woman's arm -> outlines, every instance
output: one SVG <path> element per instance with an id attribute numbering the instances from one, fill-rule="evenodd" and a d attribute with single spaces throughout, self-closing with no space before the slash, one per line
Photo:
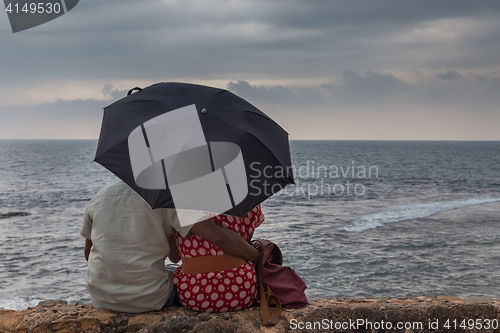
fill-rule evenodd
<path id="1" fill-rule="evenodd" d="M 178 247 L 177 249 L 175 238 L 173 233 L 169 238 L 168 240 L 170 249 L 170 252 L 168 256 L 169 260 L 174 263 L 178 263 L 181 259 L 181 257 L 178 251 Z"/>
<path id="2" fill-rule="evenodd" d="M 192 232 L 216 245 L 226 253 L 233 256 L 242 258 L 248 261 L 257 262 L 259 255 L 258 251 L 248 243 L 236 232 L 230 229 L 223 228 L 215 223 L 212 219 L 210 219 L 196 223 L 191 229 Z"/>
<path id="3" fill-rule="evenodd" d="M 93 245 L 92 241 L 90 239 L 86 239 L 86 241 L 84 251 L 85 260 L 88 261 L 89 256 L 91 249 L 91 248 Z"/>

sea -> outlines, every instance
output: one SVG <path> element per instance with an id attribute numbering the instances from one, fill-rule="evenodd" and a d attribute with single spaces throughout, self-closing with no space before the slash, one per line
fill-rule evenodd
<path id="1" fill-rule="evenodd" d="M 295 141 L 291 140 L 290 147 L 296 185 L 288 186 L 261 204 L 267 220 L 255 231 L 254 238 L 272 239 L 281 248 L 285 265 L 293 268 L 307 284 L 306 294 L 311 299 L 334 297 L 397 297 L 436 294 L 454 295 L 459 297 L 478 296 L 500 297 L 500 141 Z M 48 299 L 64 299 L 70 302 L 89 302 L 90 298 L 85 288 L 84 274 L 87 266 L 83 252 L 84 240 L 79 234 L 86 205 L 93 195 L 107 185 L 117 181 L 117 177 L 93 161 L 97 140 L 0 140 L 0 279 L 0 308 L 23 309 Z M 31 215 L 4 217 L 8 212 L 23 212 Z"/>

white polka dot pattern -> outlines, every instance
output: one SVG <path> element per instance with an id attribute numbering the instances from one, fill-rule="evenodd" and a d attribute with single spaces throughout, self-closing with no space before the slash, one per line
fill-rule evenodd
<path id="1" fill-rule="evenodd" d="M 249 307 L 257 301 L 257 279 L 253 263 L 247 263 L 239 267 L 231 270 L 198 274 L 183 274 L 181 265 L 175 272 L 173 280 L 178 289 L 180 304 L 195 311 L 206 312 L 223 312 L 234 311 Z M 254 230 L 265 220 L 259 205 L 242 218 L 225 215 L 218 215 L 212 218 L 216 224 L 238 232 L 247 242 Z M 196 257 L 220 255 L 226 254 L 215 245 L 192 233 L 185 239 L 176 232 L 175 237 L 180 254 L 184 257 Z"/>

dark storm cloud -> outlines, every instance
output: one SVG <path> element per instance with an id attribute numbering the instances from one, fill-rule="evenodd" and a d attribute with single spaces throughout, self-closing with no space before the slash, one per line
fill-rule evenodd
<path id="1" fill-rule="evenodd" d="M 476 2 L 467 0 L 449 1 L 415 0 L 411 1 L 389 0 L 365 0 L 343 1 L 320 0 L 300 1 L 279 0 L 272 2 L 275 8 L 280 7 L 280 11 L 262 12 L 266 22 L 287 27 L 320 28 L 353 25 L 364 27 L 370 26 L 375 29 L 377 25 L 382 28 L 395 28 L 403 26 L 409 26 L 420 22 L 446 18 L 460 18 L 480 16 L 492 16 L 500 12 L 500 2 L 493 0 Z"/>
<path id="2" fill-rule="evenodd" d="M 411 66 L 422 67 L 427 62 L 435 63 L 448 55 L 429 54 L 424 50 L 435 43 L 410 40 L 404 43 L 405 47 L 420 49 L 419 53 L 404 53 L 399 42 L 384 42 L 384 38 L 396 32 L 416 28 L 421 23 L 439 19 L 492 17 L 500 12 L 500 1 L 398 1 L 394 0 L 374 1 L 300 1 L 286 0 L 242 2 L 222 1 L 146 1 L 105 1 L 89 0 L 80 3 L 68 15 L 35 29 L 55 32 L 47 34 L 2 35 L 4 77 L 14 82 L 21 82 L 27 77 L 36 81 L 52 78 L 77 77 L 81 79 L 147 77 L 166 80 L 170 77 L 193 77 L 206 78 L 241 73 L 243 79 L 262 77 L 312 77 L 324 74 L 336 74 L 345 67 L 378 70 L 391 64 L 400 68 Z M 488 36 L 489 53 L 481 55 L 491 63 L 493 55 L 499 53 L 499 35 L 489 31 L 499 31 L 490 27 L 481 35 Z M 459 56 L 460 52 L 454 52 L 456 64 L 475 66 L 467 55 Z M 477 38 L 470 38 L 448 48 L 467 49 L 469 43 L 477 43 Z M 476 52 L 482 54 L 481 49 L 475 47 Z"/>

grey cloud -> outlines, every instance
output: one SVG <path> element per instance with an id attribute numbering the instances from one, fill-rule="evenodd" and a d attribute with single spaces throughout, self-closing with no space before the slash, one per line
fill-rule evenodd
<path id="1" fill-rule="evenodd" d="M 440 73 L 436 74 L 437 77 L 441 79 L 448 80 L 458 80 L 464 77 L 463 76 L 463 75 L 457 71 L 455 70 L 449 70 L 444 73 Z"/>
<path id="2" fill-rule="evenodd" d="M 352 102 L 361 103 L 376 100 L 385 96 L 409 93 L 413 92 L 414 88 L 409 84 L 389 74 L 369 71 L 362 75 L 352 70 L 345 70 L 342 76 L 342 85 L 327 84 L 315 86 L 297 87 L 287 87 L 280 85 L 272 86 L 268 87 L 252 85 L 246 81 L 230 82 L 228 85 L 228 89 L 243 97 L 248 99 L 249 101 L 256 100 L 264 102 L 279 103 L 287 105 L 300 104 L 330 104 L 331 102 L 340 103 Z"/>
<path id="3" fill-rule="evenodd" d="M 240 81 L 236 82 L 230 82 L 228 85 L 228 89 L 241 97 L 250 100 L 248 101 L 256 100 L 266 102 L 289 104 L 315 104 L 323 102 L 325 99 L 320 92 L 309 88 L 297 88 L 293 89 L 279 85 L 269 87 L 259 86 L 254 86 L 245 81 Z"/>
<path id="4" fill-rule="evenodd" d="M 112 84 L 106 83 L 100 91 L 103 95 L 108 97 L 109 101 L 98 100 L 94 99 L 76 99 L 72 100 L 64 99 L 58 99 L 53 102 L 29 106 L 4 108 L 0 109 L 0 117 L 26 119 L 39 121 L 56 122 L 62 120 L 77 120 L 102 119 L 103 108 L 117 100 L 126 96 L 127 90 L 117 90 Z"/>
<path id="5" fill-rule="evenodd" d="M 115 86 L 109 83 L 106 83 L 101 90 L 101 93 L 105 96 L 111 97 L 113 101 L 114 101 L 118 100 L 127 96 L 128 90 L 119 90 L 114 87 Z"/>
<path id="6" fill-rule="evenodd" d="M 352 70 L 345 70 L 343 76 L 344 84 L 336 93 L 337 96 L 347 97 L 361 100 L 368 99 L 372 99 L 388 95 L 407 93 L 413 91 L 411 85 L 395 77 L 391 74 L 384 74 L 377 72 L 368 71 L 365 75 L 361 75 Z"/>
<path id="7" fill-rule="evenodd" d="M 497 72 L 482 76 L 474 75 L 465 76 L 458 72 L 435 73 L 434 77 L 444 76 L 445 80 L 425 80 L 419 83 L 410 83 L 395 77 L 391 74 L 371 71 L 361 74 L 353 70 L 345 70 L 340 78 L 341 84 L 327 84 L 314 86 L 292 87 L 278 85 L 265 87 L 252 85 L 247 81 L 230 82 L 227 87 L 232 91 L 251 102 L 262 102 L 291 107 L 298 105 L 309 105 L 323 109 L 335 108 L 347 106 L 362 108 L 357 110 L 381 110 L 398 109 L 404 103 L 414 106 L 419 105 L 423 107 L 449 107 L 455 105 L 460 108 L 468 106 L 475 109 L 480 106 L 492 107 L 500 102 L 498 87 L 500 83 L 500 76 Z M 461 81 L 452 78 L 463 78 Z"/>
<path id="8" fill-rule="evenodd" d="M 427 78 L 417 83 L 410 83 L 395 77 L 391 74 L 369 71 L 362 75 L 352 70 L 346 70 L 343 76 L 343 85 L 335 91 L 332 101 L 345 105 L 361 105 L 370 106 L 383 105 L 388 109 L 398 109 L 403 104 L 415 106 L 419 105 L 423 108 L 440 108 L 445 107 L 450 109 L 454 107 L 462 109 L 468 107 L 476 111 L 483 106 L 490 109 L 500 103 L 500 96 L 497 89 L 500 84 L 500 75 L 493 73 L 489 75 L 465 75 L 457 71 L 451 70 L 444 73 L 438 72 L 433 75 L 441 80 Z"/>
<path id="9" fill-rule="evenodd" d="M 284 125 L 302 127 L 293 123 L 296 117 L 299 123 L 306 122 L 315 123 L 319 126 L 326 121 L 332 121 L 334 115 L 340 124 L 347 119 L 369 126 L 366 122 L 374 119 L 385 120 L 389 127 L 395 115 L 397 120 L 404 115 L 420 119 L 422 114 L 459 123 L 461 119 L 473 119 L 477 116 L 485 120 L 498 118 L 500 74 L 493 71 L 487 75 L 464 75 L 462 80 L 429 80 L 411 84 L 388 73 L 371 71 L 363 73 L 346 69 L 337 82 L 322 85 L 287 86 L 281 85 L 267 86 L 253 85 L 246 81 L 232 81 L 227 84 L 227 88 L 255 105 Z M 15 133 L 25 130 L 23 124 L 29 121 L 33 130 L 42 129 L 45 137 L 51 137 L 50 133 L 73 127 L 77 129 L 83 124 L 87 124 L 88 131 L 97 134 L 102 118 L 102 108 L 126 95 L 126 91 L 120 91 L 110 84 L 106 84 L 102 89 L 103 94 L 110 97 L 110 101 L 88 100 L 58 100 L 54 102 L 30 107 L 20 107 L 0 111 L 0 118 L 8 120 L 0 123 L 0 133 Z M 436 72 L 430 77 L 436 77 L 443 72 Z M 20 127 L 13 132 L 12 126 Z M 467 110 L 474 110 L 473 114 Z"/>
<path id="10" fill-rule="evenodd" d="M 101 93 L 103 93 L 103 95 L 111 95 L 112 92 L 114 87 L 112 84 L 106 83 L 102 89 L 101 88 Z"/>
<path id="11" fill-rule="evenodd" d="M 484 75 L 474 75 L 472 76 L 476 81 L 482 85 L 490 87 L 497 88 L 500 86 L 500 71 L 493 71 L 488 74 Z"/>
<path id="12" fill-rule="evenodd" d="M 10 108 L 6 110 L 2 110 L 0 114 L 9 114 L 14 117 L 29 117 L 30 120 L 36 119 L 38 120 L 45 119 L 48 121 L 56 121 L 62 119 L 86 119 L 98 117 L 102 117 L 102 110 L 108 103 L 102 101 L 90 99 L 86 100 L 76 99 L 78 100 L 65 100 L 59 99 L 54 102 L 28 107 L 24 107 Z"/>
<path id="13" fill-rule="evenodd" d="M 81 138 L 97 138 L 98 135 L 103 112 L 102 108 L 106 103 L 102 101 L 92 100 L 58 100 L 52 103 L 27 107 L 21 107 L 5 109 L 0 110 L 0 132 L 3 138 L 42 138 L 46 139 Z"/>

